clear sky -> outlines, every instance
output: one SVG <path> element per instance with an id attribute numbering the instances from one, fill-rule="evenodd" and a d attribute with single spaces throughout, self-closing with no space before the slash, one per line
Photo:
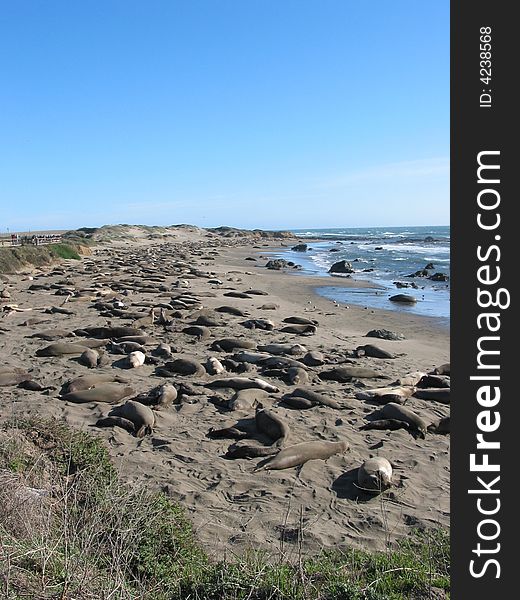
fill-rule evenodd
<path id="1" fill-rule="evenodd" d="M 23 0 L 0 0 L 0 231 L 73 228 L 114 223 L 224 225 L 271 228 L 437 225 L 449 224 L 449 0 L 439 0 Z"/>

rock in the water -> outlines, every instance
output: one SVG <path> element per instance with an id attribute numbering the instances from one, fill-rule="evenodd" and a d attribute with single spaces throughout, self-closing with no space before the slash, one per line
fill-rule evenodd
<path id="1" fill-rule="evenodd" d="M 355 272 L 353 268 L 351 263 L 345 260 L 336 262 L 332 265 L 328 271 L 330 273 L 342 273 L 349 274 Z"/>
<path id="2" fill-rule="evenodd" d="M 412 304 L 416 303 L 417 301 L 418 300 L 414 297 L 406 294 L 399 294 L 392 296 L 388 299 L 393 302 Z"/>

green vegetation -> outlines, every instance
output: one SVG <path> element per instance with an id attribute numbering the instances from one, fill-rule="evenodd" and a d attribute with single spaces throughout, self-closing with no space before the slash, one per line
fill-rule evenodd
<path id="1" fill-rule="evenodd" d="M 218 563 L 211 562 L 194 537 L 191 526 L 182 509 L 160 494 L 135 486 L 124 485 L 119 479 L 102 442 L 88 434 L 70 429 L 60 422 L 32 420 L 8 424 L 0 433 L 0 596 L 14 600 L 25 598 L 97 599 L 102 598 L 165 600 L 197 599 L 218 600 L 387 600 L 449 597 L 449 539 L 446 531 L 419 532 L 410 540 L 385 553 L 371 553 L 355 550 L 323 552 L 314 558 L 301 557 L 295 564 L 282 561 L 273 562 L 261 551 Z"/>
<path id="2" fill-rule="evenodd" d="M 0 273 L 16 273 L 31 265 L 38 267 L 49 265 L 61 259 L 73 259 L 78 260 L 81 258 L 78 252 L 80 249 L 79 245 L 71 243 L 58 243 L 39 246 L 27 246 L 5 247 L 0 248 Z"/>

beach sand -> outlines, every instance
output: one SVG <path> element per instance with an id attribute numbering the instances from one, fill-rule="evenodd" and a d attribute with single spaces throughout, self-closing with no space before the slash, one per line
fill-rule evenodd
<path id="1" fill-rule="evenodd" d="M 55 417 L 104 439 L 123 478 L 164 492 L 185 507 L 208 554 L 218 559 L 253 548 L 289 558 L 324 548 L 352 547 L 379 550 L 418 527 L 449 527 L 449 436 L 429 433 L 422 439 L 405 430 L 359 430 L 381 406 L 355 398 L 356 391 L 385 386 L 413 371 L 428 372 L 449 360 L 449 331 L 435 320 L 398 312 L 339 305 L 316 294 L 315 287 L 329 282 L 290 271 L 273 271 L 265 268 L 267 253 L 280 247 L 280 240 L 228 238 L 186 228 L 161 241 L 137 238 L 96 246 L 91 257 L 4 278 L 0 290 L 8 290 L 11 298 L 3 300 L 0 324 L 1 366 L 30 370 L 33 379 L 50 390 L 30 391 L 11 385 L 0 387 L 0 421 L 25 417 Z M 208 439 L 207 432 L 254 418 L 254 409 L 228 411 L 218 404 L 234 396 L 229 388 L 211 389 L 197 384 L 229 376 L 261 377 L 281 390 L 262 402 L 285 422 L 291 433 L 286 445 L 307 441 L 347 441 L 347 452 L 281 471 L 253 471 L 262 459 L 223 459 L 232 439 Z M 181 356 L 197 358 L 203 365 L 211 355 L 221 360 L 239 351 L 219 352 L 209 348 L 216 339 L 235 337 L 256 345 L 275 343 L 300 344 L 323 353 L 326 364 L 305 368 L 310 381 L 301 387 L 319 390 L 342 405 L 340 410 L 323 405 L 300 411 L 279 402 L 294 386 L 252 364 L 243 374 L 157 376 L 156 368 Z M 131 311 L 143 314 L 142 329 L 157 342 L 146 346 L 147 357 L 160 341 L 177 349 L 173 356 L 133 369 L 120 368 L 122 356 L 107 352 L 108 364 L 91 370 L 78 362 L 77 356 L 41 357 L 35 353 L 52 342 L 28 336 L 47 330 L 71 331 L 90 326 L 131 326 L 137 319 L 102 315 L 93 303 L 110 301 L 117 296 Z M 119 427 L 99 428 L 94 424 L 113 407 L 103 402 L 78 404 L 59 399 L 61 386 L 71 378 L 92 373 L 115 374 L 125 378 L 138 394 L 164 383 L 192 385 L 190 391 L 180 395 L 181 403 L 155 410 L 156 423 L 152 434 L 139 439 Z M 386 457 L 394 466 L 393 487 L 379 495 L 367 496 L 356 487 L 358 466 L 372 455 Z M 372 368 L 385 378 L 360 379 L 344 383 L 319 379 L 318 374 L 342 363 Z M 145 323 L 150 307 L 183 295 L 199 299 L 191 306 L 164 310 L 170 325 Z M 449 405 L 410 397 L 405 404 L 429 423 L 449 414 Z M 286 318 L 294 315 L 316 320 L 319 324 L 313 336 L 280 332 Z M 209 328 L 210 337 L 200 340 L 181 331 L 203 314 L 218 320 L 222 326 Z M 397 355 L 393 360 L 352 356 L 352 351 L 363 344 L 374 344 Z M 391 341 L 365 337 L 368 330 L 385 329 L 403 334 L 406 339 Z M 250 329 L 241 324 L 248 319 L 271 319 L 274 330 Z M 245 292 L 252 289 L 267 293 L 242 299 L 223 295 L 232 291 Z M 223 305 L 241 308 L 244 317 L 212 310 Z M 45 313 L 53 305 L 73 310 L 73 315 Z M 334 278 L 334 285 L 353 285 L 348 279 Z M 270 302 L 279 306 L 275 310 L 259 308 Z M 80 336 L 63 341 L 81 341 Z M 41 320 L 24 326 L 29 319 Z"/>

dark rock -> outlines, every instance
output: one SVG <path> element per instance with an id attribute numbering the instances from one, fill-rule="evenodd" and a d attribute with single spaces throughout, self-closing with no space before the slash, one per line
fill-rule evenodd
<path id="1" fill-rule="evenodd" d="M 428 263 L 424 268 L 424 269 L 429 270 L 433 270 L 435 267 L 433 263 Z"/>
<path id="2" fill-rule="evenodd" d="M 309 249 L 308 248 L 307 244 L 303 243 L 299 244 L 298 244 L 292 247 L 291 250 L 299 252 L 305 252 Z"/>
<path id="3" fill-rule="evenodd" d="M 436 281 L 445 282 L 449 280 L 449 276 L 443 273 L 439 273 L 436 273 L 428 278 L 429 280 Z"/>
<path id="4" fill-rule="evenodd" d="M 345 260 L 343 260 L 335 263 L 331 266 L 328 272 L 331 273 L 345 273 L 347 274 L 355 272 L 353 268 L 351 263 Z"/>
<path id="5" fill-rule="evenodd" d="M 406 294 L 399 294 L 392 296 L 388 299 L 393 302 L 412 304 L 416 303 L 417 301 L 418 300 L 414 297 Z"/>

